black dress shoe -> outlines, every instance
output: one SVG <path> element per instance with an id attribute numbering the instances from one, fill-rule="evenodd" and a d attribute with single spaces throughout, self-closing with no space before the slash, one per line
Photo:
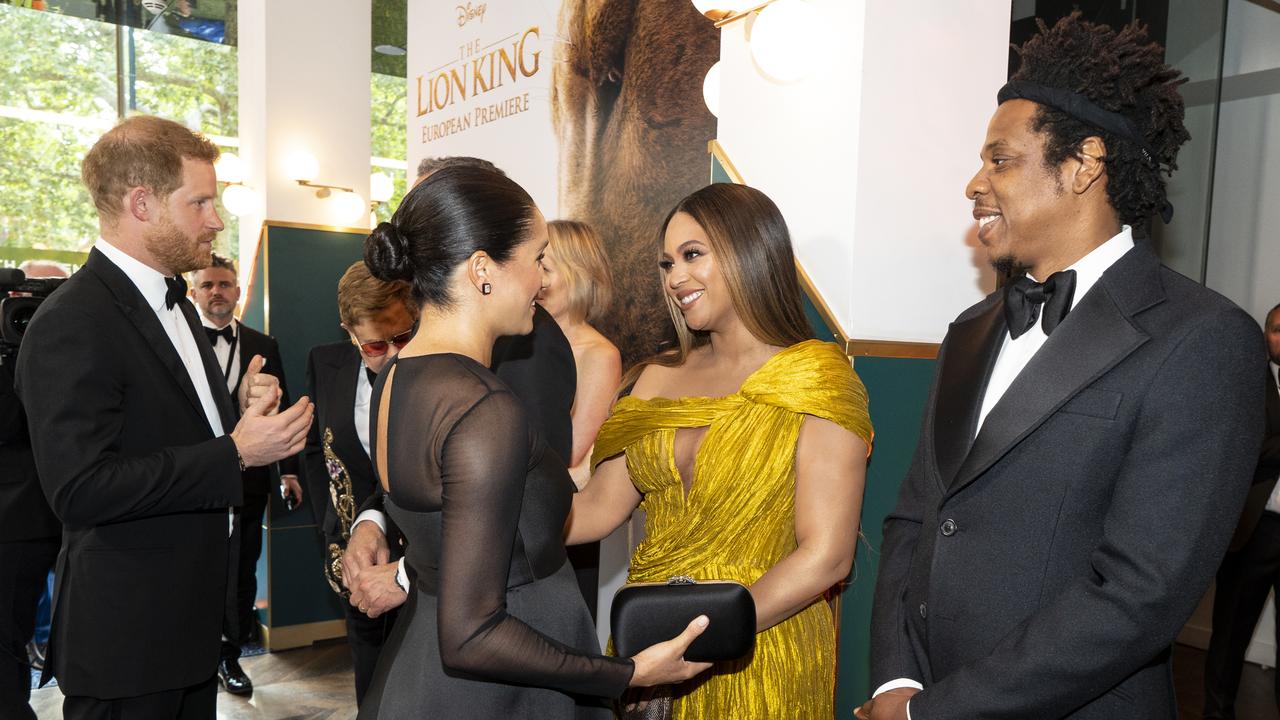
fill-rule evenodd
<path id="1" fill-rule="evenodd" d="M 219 660 L 218 668 L 218 677 L 221 684 L 228 693 L 236 695 L 250 695 L 253 691 L 252 683 L 241 667 L 237 658 Z"/>

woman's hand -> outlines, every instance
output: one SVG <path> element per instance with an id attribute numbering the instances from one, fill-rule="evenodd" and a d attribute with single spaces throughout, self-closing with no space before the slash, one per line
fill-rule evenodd
<path id="1" fill-rule="evenodd" d="M 681 634 L 670 640 L 653 645 L 632 657 L 635 668 L 630 684 L 631 687 L 645 687 L 683 682 L 710 668 L 712 663 L 686 661 L 683 657 L 689 646 L 707 627 L 709 620 L 707 616 L 701 615 L 691 621 Z"/>

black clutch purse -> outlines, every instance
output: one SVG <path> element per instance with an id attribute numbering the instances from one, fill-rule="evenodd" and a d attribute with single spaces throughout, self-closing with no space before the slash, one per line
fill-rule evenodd
<path id="1" fill-rule="evenodd" d="M 678 576 L 663 582 L 628 584 L 615 592 L 611 612 L 611 625 L 615 650 L 620 657 L 629 657 L 650 646 L 671 639 L 682 632 L 695 617 L 705 614 L 710 619 L 709 626 L 690 646 L 684 656 L 688 661 L 717 662 L 737 659 L 750 653 L 755 643 L 756 612 L 753 599 L 746 586 L 734 581 L 697 581 L 687 576 Z"/>

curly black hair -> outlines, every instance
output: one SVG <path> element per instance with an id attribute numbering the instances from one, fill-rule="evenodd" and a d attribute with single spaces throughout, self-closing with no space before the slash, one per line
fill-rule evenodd
<path id="1" fill-rule="evenodd" d="M 1037 20 L 1041 32 L 1015 49 L 1022 61 L 1012 80 L 1026 81 L 1079 93 L 1102 108 L 1131 117 L 1146 140 L 1150 154 L 1133 142 L 1050 107 L 1039 105 L 1032 128 L 1047 135 L 1043 163 L 1052 169 L 1079 152 L 1080 144 L 1090 136 L 1101 137 L 1107 149 L 1108 197 L 1121 222 L 1141 229 L 1166 203 L 1166 177 L 1176 169 L 1176 154 L 1190 136 L 1183 123 L 1185 105 L 1177 87 L 1187 80 L 1179 70 L 1164 63 L 1162 46 L 1150 41 L 1145 28 L 1135 21 L 1118 32 L 1107 26 L 1084 21 L 1078 9 L 1049 28 L 1043 20 Z"/>

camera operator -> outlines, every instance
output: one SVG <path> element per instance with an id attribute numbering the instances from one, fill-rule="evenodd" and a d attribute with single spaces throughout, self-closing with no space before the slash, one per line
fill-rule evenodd
<path id="1" fill-rule="evenodd" d="M 27 648 L 35 630 L 37 605 L 46 585 L 46 578 L 56 559 L 60 543 L 61 526 L 49 507 L 38 481 L 24 410 L 15 392 L 12 347 L 0 355 L 0 717 L 33 720 L 36 716 L 29 706 L 31 679 Z M 65 270 L 53 263 L 28 261 L 21 266 L 27 278 L 66 277 Z"/>
<path id="2" fill-rule="evenodd" d="M 212 347 L 188 298 L 181 274 L 210 264 L 213 241 L 223 226 L 215 208 L 217 146 L 182 126 L 156 117 L 136 116 L 123 121 L 99 139 L 82 162 L 82 176 L 98 211 L 101 236 L 82 268 L 38 308 L 23 339 L 17 366 L 17 391 L 26 407 L 35 459 L 46 497 L 64 526 L 51 641 L 45 671 L 58 676 L 65 719 L 213 719 L 216 711 L 216 680 L 227 574 L 231 507 L 242 504 L 244 467 L 265 465 L 301 451 L 313 412 L 308 398 L 277 412 L 280 389 L 277 379 L 262 372 L 262 357 L 254 358 L 241 386 L 239 422 Z"/>

